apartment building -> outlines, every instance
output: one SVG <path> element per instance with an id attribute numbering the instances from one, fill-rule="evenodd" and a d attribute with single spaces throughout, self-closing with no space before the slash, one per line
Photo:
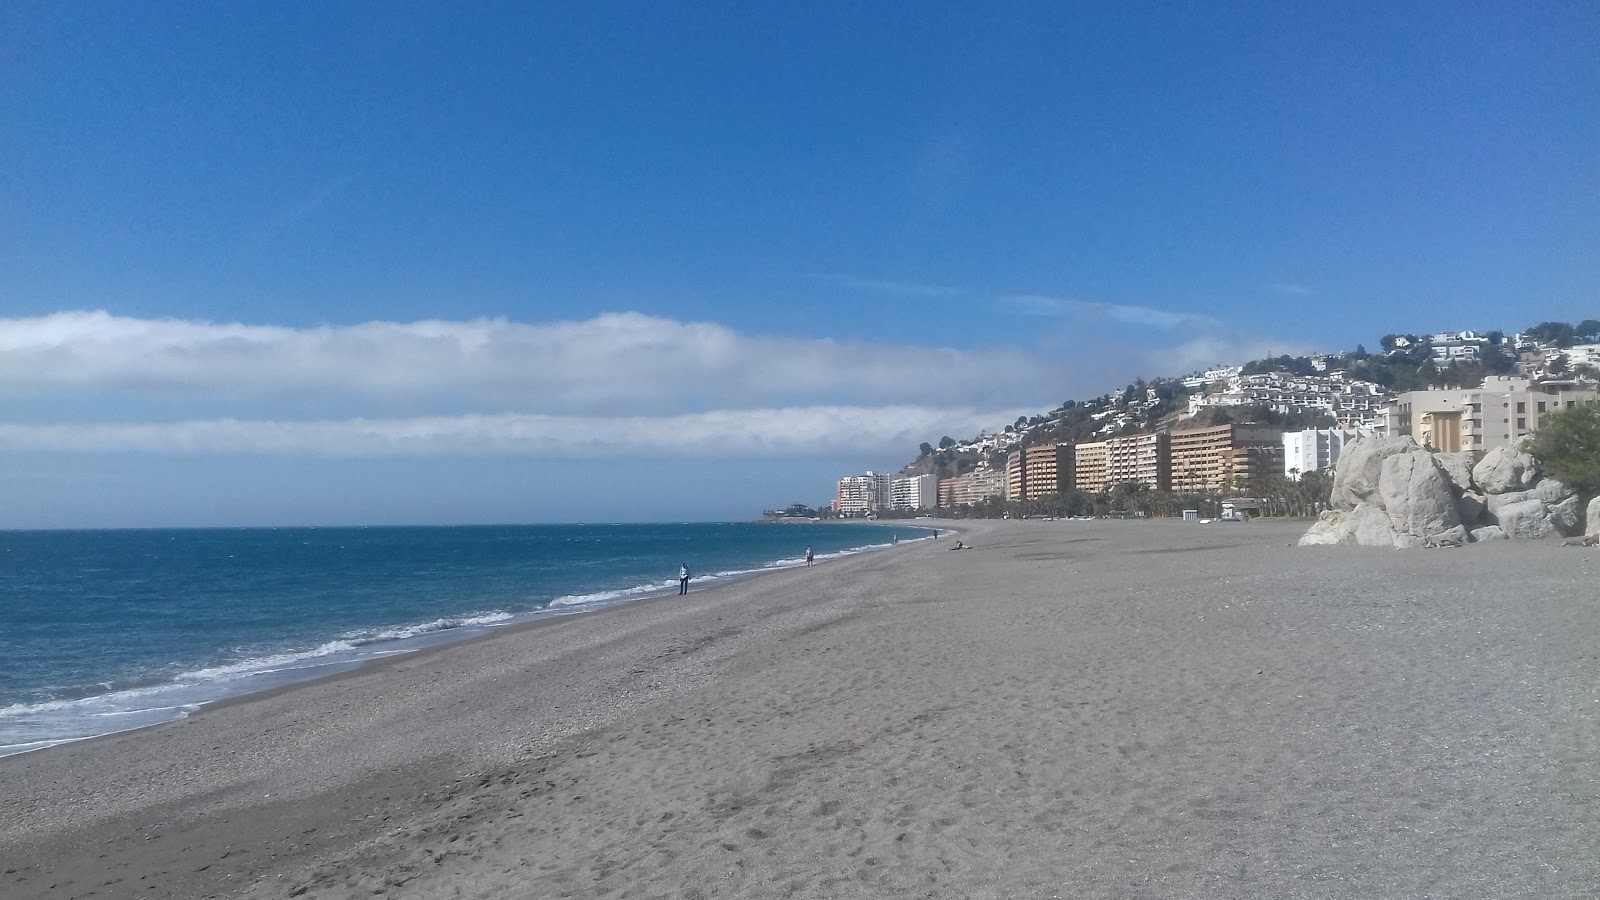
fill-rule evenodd
<path id="1" fill-rule="evenodd" d="M 1423 445 L 1445 452 L 1488 450 L 1498 447 L 1515 447 L 1537 428 L 1540 417 L 1557 410 L 1600 399 L 1600 384 L 1570 380 L 1533 382 L 1523 377 L 1499 375 L 1487 377 L 1481 387 L 1474 389 L 1434 389 L 1402 393 L 1384 409 L 1385 433 L 1392 436 L 1409 435 Z"/>
<path id="2" fill-rule="evenodd" d="M 889 508 L 899 511 L 915 511 L 935 508 L 938 504 L 938 493 L 939 479 L 934 473 L 915 476 L 893 477 L 890 482 Z"/>
<path id="3" fill-rule="evenodd" d="M 1010 500 L 1031 500 L 1073 489 L 1075 466 L 1074 446 L 1070 444 L 1055 445 L 1037 445 L 1013 451 L 1008 455 L 1006 497 Z"/>
<path id="4" fill-rule="evenodd" d="M 1174 431 L 1170 433 L 1170 485 L 1174 490 L 1194 492 L 1217 492 L 1231 490 L 1250 478 L 1280 472 L 1283 449 L 1283 431 L 1269 426 L 1229 423 L 1222 425 Z"/>
<path id="5" fill-rule="evenodd" d="M 1171 486 L 1171 449 L 1170 436 L 1166 431 L 1110 438 L 1106 442 L 1106 466 L 1105 483 L 1107 487 L 1123 483 L 1144 484 L 1155 490 L 1168 490 Z"/>
<path id="6" fill-rule="evenodd" d="M 846 476 L 839 479 L 834 509 L 838 515 L 846 517 L 868 515 L 886 507 L 890 501 L 893 475 L 886 473 L 877 473 L 869 471 L 863 475 Z"/>
<path id="7" fill-rule="evenodd" d="M 1088 493 L 1099 493 L 1105 490 L 1107 483 L 1107 442 L 1078 443 L 1073 449 L 1074 459 L 1074 476 L 1073 483 L 1076 490 Z"/>
<path id="8" fill-rule="evenodd" d="M 938 507 L 949 508 L 974 504 L 986 499 L 1004 496 L 1006 491 L 1006 472 L 986 467 L 980 468 L 954 477 L 940 480 L 938 486 Z"/>
<path id="9" fill-rule="evenodd" d="M 1328 468 L 1336 465 L 1344 447 L 1364 432 L 1354 429 L 1307 429 L 1295 432 L 1287 432 L 1282 435 L 1283 447 L 1283 473 L 1295 481 L 1304 473 Z"/>

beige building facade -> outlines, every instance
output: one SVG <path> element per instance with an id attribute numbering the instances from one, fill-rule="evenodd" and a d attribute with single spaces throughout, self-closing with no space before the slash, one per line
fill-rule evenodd
<path id="1" fill-rule="evenodd" d="M 1171 486 L 1173 490 L 1189 492 L 1219 492 L 1233 490 L 1244 481 L 1261 474 L 1274 474 L 1282 469 L 1283 430 L 1267 426 L 1228 423 L 1216 426 L 1172 431 L 1171 436 Z M 1271 470 L 1262 469 L 1270 464 Z"/>
<path id="2" fill-rule="evenodd" d="M 1540 418 L 1552 412 L 1600 399 L 1600 384 L 1570 380 L 1534 382 L 1516 376 L 1489 376 L 1478 389 L 1435 389 L 1402 393 L 1385 408 L 1384 423 L 1385 433 L 1392 436 L 1410 436 L 1422 444 L 1444 452 L 1485 451 L 1499 447 L 1513 448 L 1537 429 Z"/>
<path id="3" fill-rule="evenodd" d="M 1099 493 L 1105 490 L 1107 473 L 1107 442 L 1102 442 L 1078 443 L 1074 448 L 1074 478 L 1073 483 L 1076 490 L 1087 493 Z"/>
<path id="4" fill-rule="evenodd" d="M 1171 486 L 1171 449 L 1170 436 L 1167 431 L 1110 438 L 1106 442 L 1106 487 L 1122 483 L 1143 484 L 1157 490 L 1168 490 Z"/>

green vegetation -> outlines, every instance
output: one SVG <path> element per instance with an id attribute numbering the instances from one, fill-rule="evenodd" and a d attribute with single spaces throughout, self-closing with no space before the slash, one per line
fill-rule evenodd
<path id="1" fill-rule="evenodd" d="M 1539 422 L 1538 430 L 1525 443 L 1526 450 L 1539 461 L 1542 471 L 1573 488 L 1586 498 L 1600 494 L 1600 405 L 1590 403 L 1564 409 L 1544 416 Z"/>

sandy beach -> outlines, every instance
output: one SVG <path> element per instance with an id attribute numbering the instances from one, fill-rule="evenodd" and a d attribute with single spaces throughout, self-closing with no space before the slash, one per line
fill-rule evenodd
<path id="1" fill-rule="evenodd" d="M 1600 552 L 1543 542 L 1415 552 L 1291 545 L 1305 525 L 1078 522 L 964 522 L 969 551 L 951 552 L 954 536 L 564 619 L 375 664 L 349 675 L 214 707 L 181 722 L 0 760 L 0 898 L 405 897 L 1534 898 L 1587 898 L 1600 894 Z"/>

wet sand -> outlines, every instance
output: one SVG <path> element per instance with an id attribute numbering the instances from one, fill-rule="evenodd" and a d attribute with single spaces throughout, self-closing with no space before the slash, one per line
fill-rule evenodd
<path id="1" fill-rule="evenodd" d="M 352 674 L 209 709 L 182 722 L 0 760 L 0 897 L 803 897 L 1281 897 L 1595 897 L 1600 887 L 1600 552 L 1543 542 L 1422 551 L 1289 547 L 1304 525 L 1077 522 L 971 523 L 958 553 L 950 537 L 551 622 L 377 664 Z"/>

